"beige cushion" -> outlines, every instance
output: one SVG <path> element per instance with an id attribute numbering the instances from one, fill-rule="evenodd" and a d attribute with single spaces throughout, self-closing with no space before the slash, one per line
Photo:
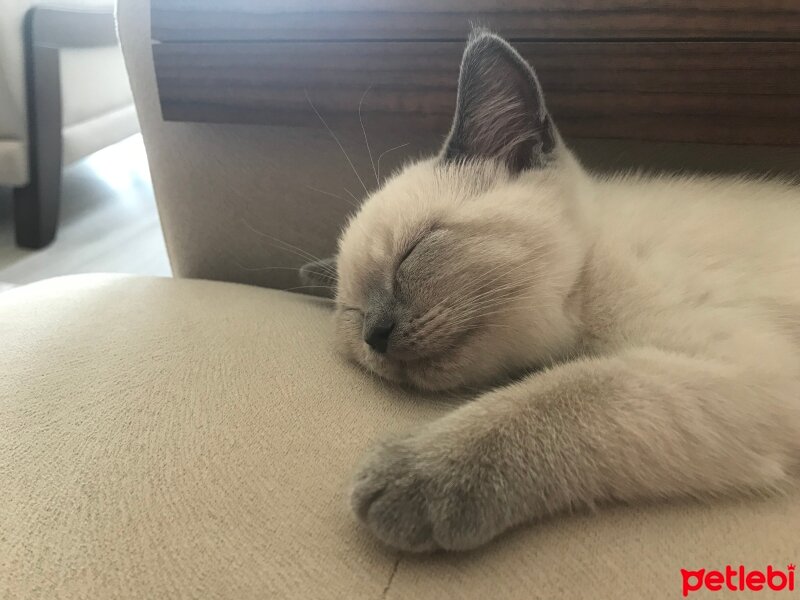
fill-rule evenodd
<path id="1" fill-rule="evenodd" d="M 138 132 L 139 127 L 121 49 L 117 45 L 108 47 L 69 49 L 62 50 L 59 54 L 61 68 L 63 137 L 63 164 L 67 165 Z"/>
<path id="2" fill-rule="evenodd" d="M 101 115 L 132 105 L 132 97 L 126 69 L 120 47 L 116 46 L 89 48 L 71 48 L 62 50 L 59 54 L 62 84 L 62 121 L 65 128 L 96 118 Z"/>
<path id="3" fill-rule="evenodd" d="M 332 351 L 329 312 L 324 302 L 285 293 L 226 283 L 114 276 L 79 276 L 48 281 L 0 293 L 0 598 L 380 599 L 499 598 L 676 598 L 681 594 L 680 568 L 718 568 L 726 564 L 781 567 L 800 558 L 798 494 L 776 498 L 607 509 L 598 514 L 565 517 L 513 532 L 480 551 L 462 555 L 401 556 L 380 547 L 354 523 L 345 502 L 348 479 L 361 453 L 379 436 L 428 420 L 443 411 L 432 398 L 418 398 L 384 386 L 339 360 Z"/>
<path id="4" fill-rule="evenodd" d="M 108 146 L 116 143 L 138 132 L 139 128 L 135 108 L 131 103 L 128 106 L 100 115 L 93 119 L 76 124 L 66 128 L 62 131 L 63 151 L 63 165 L 68 165 Z"/>

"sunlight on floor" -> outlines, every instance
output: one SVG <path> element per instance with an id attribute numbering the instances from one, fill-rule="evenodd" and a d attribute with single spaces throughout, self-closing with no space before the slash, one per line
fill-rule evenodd
<path id="1" fill-rule="evenodd" d="M 94 272 L 113 272 L 168 276 L 170 271 L 156 208 L 142 138 L 138 135 L 95 154 L 65 170 L 62 188 L 61 214 L 58 234 L 54 243 L 42 251 L 19 250 L 14 243 L 10 193 L 0 196 L 0 289 L 60 275 Z"/>
<path id="2" fill-rule="evenodd" d="M 144 184 L 151 186 L 150 174 L 147 164 L 147 159 L 141 135 L 137 135 L 123 141 L 107 151 L 98 152 L 86 158 L 83 165 L 98 178 L 103 181 L 111 188 L 120 194 L 121 199 L 128 199 L 129 195 L 125 192 L 133 187 Z"/>

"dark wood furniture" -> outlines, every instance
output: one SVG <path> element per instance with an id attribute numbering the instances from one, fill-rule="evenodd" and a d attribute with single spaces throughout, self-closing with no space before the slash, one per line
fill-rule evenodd
<path id="1" fill-rule="evenodd" d="M 62 168 L 62 115 L 60 65 L 59 53 L 62 48 L 87 48 L 113 45 L 117 43 L 114 15 L 112 9 L 72 10 L 36 6 L 27 13 L 24 24 L 27 118 L 28 125 L 29 183 L 14 190 L 14 213 L 16 242 L 21 247 L 37 249 L 48 245 L 55 237 L 59 215 Z"/>
<path id="2" fill-rule="evenodd" d="M 165 120 L 319 126 L 306 95 L 329 121 L 352 114 L 360 105 L 374 128 L 387 121 L 403 122 L 405 127 L 446 131 L 453 111 L 459 57 L 472 21 L 484 24 L 506 36 L 536 68 L 545 89 L 551 110 L 566 137 L 714 143 L 785 145 L 800 143 L 800 3 L 795 0 L 325 0 L 226 0 L 152 0 L 153 53 Z"/>

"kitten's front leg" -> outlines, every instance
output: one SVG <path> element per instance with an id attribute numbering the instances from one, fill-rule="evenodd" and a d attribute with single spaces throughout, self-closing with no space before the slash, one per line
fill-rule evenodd
<path id="1" fill-rule="evenodd" d="M 580 360 L 534 375 L 517 384 L 493 391 L 414 433 L 383 444 L 368 456 L 356 478 L 351 502 L 358 517 L 387 545 L 407 550 L 466 549 L 481 545 L 510 527 L 573 506 L 592 506 L 598 502 L 774 487 L 784 481 L 800 438 L 797 381 L 775 372 L 761 374 L 749 367 L 641 348 L 613 358 Z"/>

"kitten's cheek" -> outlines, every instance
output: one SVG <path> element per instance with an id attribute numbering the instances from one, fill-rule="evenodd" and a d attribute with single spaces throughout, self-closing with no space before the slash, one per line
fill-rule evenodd
<path id="1" fill-rule="evenodd" d="M 334 347 L 338 354 L 348 360 L 361 364 L 363 354 L 360 349 L 363 343 L 357 334 L 358 330 L 354 323 L 348 320 L 343 320 L 338 323 L 334 333 Z"/>

